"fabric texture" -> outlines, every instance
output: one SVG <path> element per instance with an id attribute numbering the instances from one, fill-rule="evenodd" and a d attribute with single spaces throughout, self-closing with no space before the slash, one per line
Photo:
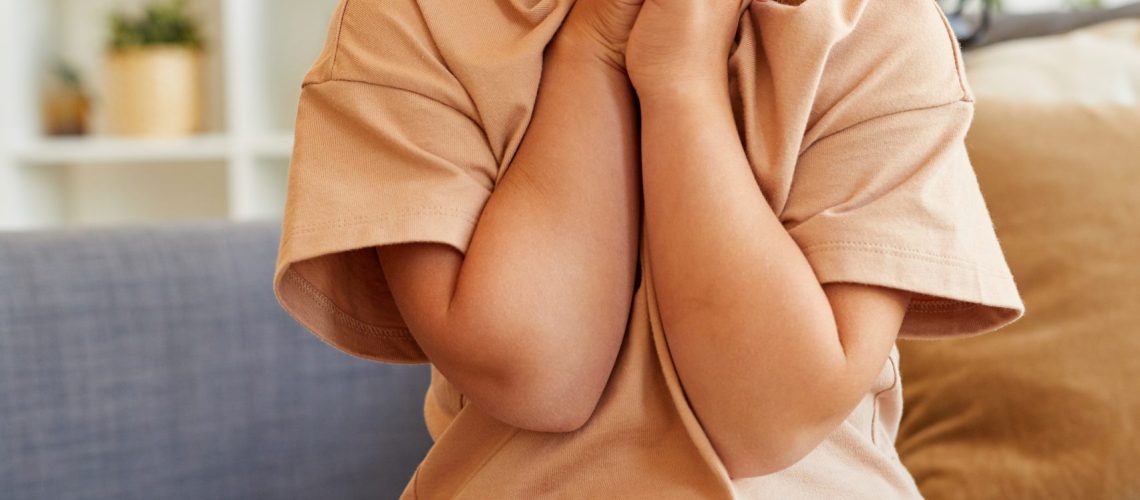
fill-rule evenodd
<path id="1" fill-rule="evenodd" d="M 1029 311 L 1022 320 L 998 334 L 937 344 L 900 342 L 906 407 L 897 444 L 902 458 L 928 499 L 1140 499 L 1140 397 L 1135 382 L 1140 379 L 1140 259 L 1140 93 L 1140 20 L 1119 20 L 1056 36 L 1007 43 L 968 53 L 965 66 L 977 96 L 977 116 L 966 140 L 1014 274 L 1018 278 Z"/>
<path id="2" fill-rule="evenodd" d="M 939 298 L 913 302 L 902 324 L 901 337 L 931 339 L 980 335 L 1016 321 L 1024 311 L 962 142 L 973 112 L 973 97 L 962 73 L 960 55 L 945 18 L 934 0 L 809 0 L 798 5 L 742 0 L 742 19 L 729 63 L 732 105 L 759 188 L 823 282 L 846 281 L 890 286 Z M 391 363 L 428 363 L 393 302 L 373 247 L 405 241 L 440 242 L 465 252 L 484 204 L 509 166 L 533 112 L 544 50 L 574 3 L 568 0 L 457 2 L 434 0 L 392 0 L 384 2 L 341 1 L 323 52 L 305 79 L 296 126 L 296 141 L 273 289 L 284 308 L 322 340 L 351 355 Z M 915 483 L 893 449 L 902 404 L 898 351 L 894 348 L 874 384 L 849 418 L 810 455 L 782 472 L 755 478 L 730 478 L 687 403 L 661 330 L 650 272 L 642 272 L 616 368 L 587 426 L 573 433 L 537 433 L 510 427 L 477 411 L 433 368 L 424 415 L 435 442 L 401 498 L 639 497 L 650 491 L 655 498 L 920 498 Z M 640 265 L 647 270 L 643 234 Z"/>
<path id="3" fill-rule="evenodd" d="M 0 498 L 7 500 L 111 499 L 368 499 L 397 497 L 432 442 L 421 418 L 422 396 L 429 383 L 429 367 L 385 365 L 350 359 L 321 345 L 282 311 L 268 288 L 280 235 L 278 220 L 242 223 L 202 222 L 107 228 L 61 229 L 0 233 Z"/>

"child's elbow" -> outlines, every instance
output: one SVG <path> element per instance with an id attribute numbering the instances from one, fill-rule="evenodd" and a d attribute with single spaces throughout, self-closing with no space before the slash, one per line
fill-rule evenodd
<path id="1" fill-rule="evenodd" d="M 466 394 L 471 404 L 490 416 L 509 425 L 530 431 L 559 433 L 574 432 L 586 425 L 597 408 L 613 367 L 612 363 L 607 364 L 598 361 L 607 357 L 596 352 L 589 355 L 590 359 L 577 359 L 588 354 L 588 350 L 569 349 L 556 354 L 528 352 L 524 355 L 500 360 L 501 366 L 511 367 L 497 372 L 494 377 L 487 376 L 490 370 L 481 370 L 480 383 L 467 387 L 473 390 Z"/>
<path id="2" fill-rule="evenodd" d="M 730 478 L 734 479 L 767 475 L 779 472 L 792 466 L 804 459 L 819 446 L 836 427 L 834 420 L 818 421 L 808 424 L 806 418 L 801 418 L 797 424 L 758 426 L 754 428 L 760 431 L 740 436 L 732 441 L 716 448 Z"/>
<path id="3" fill-rule="evenodd" d="M 494 403 L 496 410 L 494 416 L 508 425 L 535 432 L 560 433 L 574 432 L 585 426 L 594 413 L 600 399 L 600 392 L 582 387 L 588 384 L 573 384 L 566 380 L 555 383 L 544 383 L 540 381 L 551 378 L 545 375 L 538 375 L 530 377 L 521 377 L 513 382 L 510 387 L 503 388 L 498 401 Z"/>
<path id="4" fill-rule="evenodd" d="M 517 338 L 542 339 L 529 344 L 523 359 L 516 358 L 512 364 L 513 368 L 499 394 L 504 399 L 502 407 L 510 409 L 504 414 L 504 421 L 519 428 L 540 432 L 564 433 L 577 431 L 588 423 L 598 407 L 613 370 L 624 329 L 616 327 L 604 333 L 584 335 L 578 328 L 573 331 L 556 331 L 547 324 L 540 329 L 526 331 L 544 331 L 546 335 L 531 335 Z"/>
<path id="5" fill-rule="evenodd" d="M 804 437 L 784 435 L 777 438 L 766 439 L 761 442 L 744 442 L 742 446 L 734 446 L 735 451 L 727 450 L 719 453 L 721 459 L 730 478 L 735 479 L 768 475 L 779 472 L 792 466 L 801 460 L 814 449 L 818 443 Z"/>

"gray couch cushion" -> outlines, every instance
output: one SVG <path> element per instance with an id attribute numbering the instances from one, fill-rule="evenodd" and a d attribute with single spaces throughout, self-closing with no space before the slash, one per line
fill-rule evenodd
<path id="1" fill-rule="evenodd" d="M 429 380 L 428 365 L 384 365 L 347 356 L 322 343 L 286 316 L 272 295 L 271 281 L 279 234 L 279 220 L 249 223 L 193 222 L 174 225 L 0 233 L 0 497 L 16 499 L 395 498 L 431 444 L 422 419 L 423 396 Z"/>
<path id="2" fill-rule="evenodd" d="M 1046 12 L 1030 14 L 994 14 L 990 25 L 968 49 L 978 48 L 1010 40 L 1053 35 L 1063 33 L 1087 26 L 1115 19 L 1140 17 L 1140 2 L 1132 2 L 1124 5 L 1109 9 L 1078 10 L 1069 12 Z"/>

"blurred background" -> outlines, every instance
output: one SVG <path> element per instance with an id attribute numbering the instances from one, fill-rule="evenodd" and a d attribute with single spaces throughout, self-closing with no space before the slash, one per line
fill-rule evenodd
<path id="1" fill-rule="evenodd" d="M 346 355 L 320 342 L 283 311 L 271 288 L 301 79 L 319 53 L 338 0 L 0 0 L 0 499 L 397 499 L 432 443 L 422 419 L 430 365 L 388 365 Z M 976 112 L 966 143 L 995 228 L 1027 309 L 1024 318 L 991 334 L 938 342 L 899 341 L 904 403 L 896 448 L 927 500 L 1140 500 L 1140 45 L 1140 2 L 1121 0 L 947 0 L 941 3 L 964 49 L 964 69 L 976 98 Z"/>
<path id="2" fill-rule="evenodd" d="M 0 0 L 0 135 L 0 229 L 70 225 L 109 224 L 195 218 L 247 219 L 273 216 L 281 212 L 294 116 L 302 76 L 319 52 L 336 0 L 187 0 L 183 2 L 140 0 Z"/>
<path id="3" fill-rule="evenodd" d="M 142 0 L 0 0 L 0 125 L 0 230 L 65 225 L 109 224 L 199 218 L 244 220 L 277 216 L 282 208 L 292 126 L 301 77 L 319 51 L 336 0 L 188 0 L 181 2 Z M 999 0 L 996 7 L 1006 13 L 1025 13 L 1116 6 L 1124 0 Z M 146 18 L 144 11 L 149 5 L 155 15 Z M 975 11 L 981 2 L 968 2 Z"/>

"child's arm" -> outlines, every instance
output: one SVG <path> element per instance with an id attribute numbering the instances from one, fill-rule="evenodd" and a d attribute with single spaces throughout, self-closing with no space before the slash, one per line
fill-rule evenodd
<path id="1" fill-rule="evenodd" d="M 489 415 L 517 427 L 542 431 L 568 431 L 578 428 L 591 416 L 611 371 L 624 334 L 633 287 L 638 246 L 640 186 L 635 107 L 627 75 L 593 55 L 589 42 L 558 35 L 548 51 L 532 120 L 512 163 L 482 211 L 466 256 L 446 244 L 415 243 L 381 246 L 377 250 L 394 298 L 411 331 L 432 363 L 476 406 Z"/>
<path id="2" fill-rule="evenodd" d="M 840 425 L 865 395 L 886 362 L 913 295 L 908 291 L 866 284 L 821 282 L 796 241 L 790 236 L 759 187 L 742 144 L 730 100 L 727 59 L 739 12 L 735 3 L 675 0 L 644 9 L 632 34 L 629 51 L 630 73 L 640 98 L 645 216 L 650 274 L 654 283 L 662 325 L 685 395 L 732 478 L 757 476 L 779 471 L 800 460 Z"/>
<path id="3" fill-rule="evenodd" d="M 806 258 L 769 207 L 753 176 L 734 122 L 726 83 L 641 99 L 644 194 L 650 265 L 670 351 L 690 402 L 732 478 L 763 475 L 785 468 L 808 453 L 851 413 L 887 360 L 911 294 L 894 289 L 842 283 L 821 285 Z"/>
<path id="4" fill-rule="evenodd" d="M 936 2 L 848 0 L 827 2 L 659 0 L 645 5 L 632 31 L 627 52 L 628 72 L 640 98 L 647 257 L 645 272 L 655 286 L 658 318 L 688 401 L 732 476 L 755 476 L 790 466 L 818 446 L 871 390 L 874 372 L 884 369 L 894 338 L 942 338 L 982 334 L 1013 322 L 1025 313 L 967 154 L 965 139 L 973 112 L 973 99 L 953 32 Z M 876 429 L 866 428 L 868 438 L 875 441 Z"/>

